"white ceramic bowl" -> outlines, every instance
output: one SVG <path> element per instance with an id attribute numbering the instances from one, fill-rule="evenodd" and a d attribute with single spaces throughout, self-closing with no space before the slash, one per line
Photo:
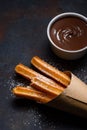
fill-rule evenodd
<path id="1" fill-rule="evenodd" d="M 71 60 L 77 59 L 83 56 L 87 51 L 87 46 L 81 49 L 77 50 L 66 50 L 59 47 L 53 42 L 50 36 L 50 31 L 52 24 L 61 18 L 63 18 L 69 16 L 74 16 L 83 20 L 86 22 L 87 22 L 87 18 L 84 16 L 80 14 L 71 12 L 66 12 L 68 13 L 63 13 L 58 15 L 51 20 L 48 25 L 47 30 L 47 34 L 49 41 L 50 41 L 53 52 L 58 56 L 64 59 Z"/>

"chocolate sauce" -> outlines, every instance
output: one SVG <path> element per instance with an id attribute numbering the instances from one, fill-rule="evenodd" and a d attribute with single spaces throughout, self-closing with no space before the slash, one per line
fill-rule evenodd
<path id="1" fill-rule="evenodd" d="M 85 47 L 86 45 L 87 47 L 87 22 L 84 21 L 79 18 L 73 17 L 64 17 L 66 18 L 62 18 L 55 22 L 52 26 L 50 30 L 50 34 L 51 38 L 56 45 L 63 49 L 68 50 L 77 50 Z"/>

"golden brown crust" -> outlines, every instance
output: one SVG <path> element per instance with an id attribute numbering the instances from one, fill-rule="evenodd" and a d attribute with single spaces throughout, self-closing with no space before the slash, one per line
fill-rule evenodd
<path id="1" fill-rule="evenodd" d="M 37 75 L 37 72 L 34 71 L 28 67 L 22 64 L 18 64 L 15 68 L 16 73 L 17 73 L 30 80 L 31 80 L 31 78 Z"/>
<path id="2" fill-rule="evenodd" d="M 64 88 L 59 85 L 60 86 L 56 85 L 58 86 L 55 86 L 52 84 L 48 82 L 47 82 L 44 80 L 38 77 L 34 77 L 31 81 L 31 86 L 32 86 L 38 90 L 46 93 L 52 95 L 57 96 L 63 92 L 64 90 Z"/>
<path id="3" fill-rule="evenodd" d="M 30 99 L 30 100 L 34 100 L 40 103 L 46 103 L 52 100 L 53 98 L 53 97 L 46 94 L 42 92 L 29 88 L 20 86 L 15 86 L 17 87 L 13 88 L 13 90 L 12 90 L 15 95 L 19 97 L 22 97 Z"/>
<path id="4" fill-rule="evenodd" d="M 31 61 L 31 62 L 34 66 L 45 74 L 49 76 L 55 80 L 59 82 L 65 86 L 67 87 L 69 85 L 70 81 L 70 77 L 68 76 L 64 73 L 52 66 L 38 57 L 39 56 L 34 56 Z"/>

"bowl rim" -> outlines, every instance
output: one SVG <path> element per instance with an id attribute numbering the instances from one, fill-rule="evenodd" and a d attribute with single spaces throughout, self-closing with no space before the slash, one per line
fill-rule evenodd
<path id="1" fill-rule="evenodd" d="M 61 13 L 57 15 L 48 23 L 47 30 L 47 35 L 50 42 L 54 47 L 57 47 L 55 48 L 64 52 L 72 53 L 76 53 L 84 51 L 87 49 L 87 46 L 84 47 L 80 49 L 76 50 L 68 50 L 61 48 L 54 43 L 51 38 L 50 33 L 50 29 L 53 23 L 59 19 L 62 18 L 69 16 L 74 16 L 79 18 L 85 21 L 86 23 L 87 21 L 87 17 L 81 14 L 73 12 L 64 12 L 66 13 Z"/>

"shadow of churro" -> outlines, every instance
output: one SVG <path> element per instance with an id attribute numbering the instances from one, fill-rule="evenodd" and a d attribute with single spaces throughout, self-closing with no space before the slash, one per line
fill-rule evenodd
<path id="1" fill-rule="evenodd" d="M 40 125 L 44 126 L 49 124 L 49 123 L 53 125 L 54 126 L 61 126 L 61 128 L 64 124 L 64 126 L 68 126 L 68 128 L 72 126 L 75 128 L 78 128 L 79 126 L 80 129 L 87 128 L 86 123 L 87 125 L 86 120 L 87 119 L 83 118 L 73 115 L 72 114 L 61 111 L 54 108 L 49 107 L 41 104 L 39 104 L 33 101 L 27 99 L 21 98 L 15 98 L 17 99 L 13 99 L 12 103 L 12 107 L 17 111 L 19 111 L 19 113 L 22 112 L 25 114 L 27 113 L 27 114 L 31 113 L 29 114 L 34 115 L 31 117 L 31 121 L 33 122 L 33 116 L 36 116 L 35 117 L 36 119 L 40 121 Z"/>

